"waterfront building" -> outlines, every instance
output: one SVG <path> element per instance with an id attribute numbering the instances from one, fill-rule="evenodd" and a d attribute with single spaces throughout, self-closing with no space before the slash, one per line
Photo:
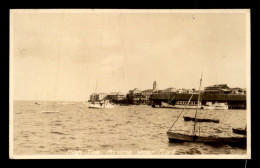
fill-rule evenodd
<path id="1" fill-rule="evenodd" d="M 140 90 L 137 88 L 136 88 L 132 90 L 129 90 L 129 97 L 140 96 L 141 96 L 141 90 Z"/>
<path id="2" fill-rule="evenodd" d="M 136 88 L 132 90 L 129 90 L 129 92 L 127 96 L 128 103 L 133 104 L 140 104 L 142 100 L 140 99 L 142 99 L 141 90 L 140 90 Z"/>
<path id="3" fill-rule="evenodd" d="M 190 89 L 186 89 L 182 88 L 183 89 L 178 89 L 177 88 L 176 93 L 192 93 L 194 92 Z"/>
<path id="4" fill-rule="evenodd" d="M 108 94 L 107 93 L 106 99 L 112 101 L 110 102 L 123 100 L 125 99 L 125 95 L 123 93 L 117 92 L 113 92 Z"/>
<path id="5" fill-rule="evenodd" d="M 161 92 L 176 92 L 178 90 L 175 88 L 170 87 L 170 88 L 165 89 Z"/>
<path id="6" fill-rule="evenodd" d="M 230 93 L 230 88 L 226 85 L 228 84 L 219 84 L 210 86 L 204 88 L 204 93 L 217 94 L 223 93 L 227 94 Z"/>
<path id="7" fill-rule="evenodd" d="M 235 88 L 231 88 L 230 91 L 231 89 L 231 94 L 246 94 L 246 90 L 241 88 L 237 88 L 239 87 Z"/>
<path id="8" fill-rule="evenodd" d="M 146 89 L 148 90 L 141 91 L 142 98 L 145 98 L 145 100 L 149 100 L 150 99 L 152 94 L 153 94 L 154 90 L 152 89 Z"/>

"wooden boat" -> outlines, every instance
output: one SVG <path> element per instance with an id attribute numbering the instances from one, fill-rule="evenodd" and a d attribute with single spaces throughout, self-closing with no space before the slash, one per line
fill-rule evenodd
<path id="1" fill-rule="evenodd" d="M 198 118 L 197 117 L 196 122 L 210 122 L 219 123 L 219 120 L 210 119 Z M 191 117 L 184 116 L 183 119 L 184 117 L 184 121 L 195 121 L 195 118 Z"/>
<path id="2" fill-rule="evenodd" d="M 238 128 L 232 128 L 233 132 L 233 133 L 245 135 L 247 134 L 247 130 L 246 129 Z"/>
<path id="3" fill-rule="evenodd" d="M 204 136 L 188 135 L 177 133 L 171 132 L 167 132 L 167 135 L 170 142 L 195 142 L 218 145 L 225 144 L 227 144 L 237 146 L 245 146 L 246 144 L 246 136 L 240 137 L 227 137 L 209 136 Z"/>

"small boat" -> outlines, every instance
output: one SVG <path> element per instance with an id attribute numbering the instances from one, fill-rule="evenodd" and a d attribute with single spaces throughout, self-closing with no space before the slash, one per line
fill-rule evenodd
<path id="1" fill-rule="evenodd" d="M 224 103 L 218 103 L 216 104 L 215 102 L 215 109 L 218 110 L 227 110 L 228 109 L 228 105 Z"/>
<path id="2" fill-rule="evenodd" d="M 104 100 L 106 101 L 101 101 L 98 103 L 94 103 L 93 101 L 93 103 L 89 105 L 89 108 L 99 109 L 103 109 L 114 108 L 114 105 L 110 104 L 109 101 L 110 100 Z"/>
<path id="3" fill-rule="evenodd" d="M 227 110 L 228 109 L 228 105 L 225 103 L 221 103 L 215 102 L 217 103 L 212 104 L 212 102 L 207 102 L 205 106 L 202 106 L 202 109 L 209 110 Z"/>
<path id="4" fill-rule="evenodd" d="M 245 135 L 247 134 L 247 131 L 245 127 L 245 129 L 241 128 L 232 128 L 233 133 Z"/>
<path id="5" fill-rule="evenodd" d="M 219 123 L 219 120 L 213 119 L 208 119 L 204 118 L 206 119 L 202 118 L 198 118 L 197 117 L 196 122 L 210 122 Z M 195 121 L 195 118 L 191 117 L 186 116 L 182 117 L 184 118 L 184 121 Z"/>
<path id="6" fill-rule="evenodd" d="M 180 109 L 185 109 L 183 108 L 188 109 L 193 109 L 202 108 L 201 103 L 200 101 L 198 105 L 197 106 L 197 102 L 191 101 L 177 101 L 175 105 L 174 104 L 173 108 Z"/>
<path id="7" fill-rule="evenodd" d="M 163 102 L 161 104 L 162 109 L 163 108 L 175 108 L 173 105 Z"/>
<path id="8" fill-rule="evenodd" d="M 171 132 L 167 132 L 167 135 L 170 142 L 195 142 L 218 145 L 225 144 L 227 144 L 237 146 L 245 146 L 246 144 L 246 136 L 240 137 L 227 137 L 209 136 L 204 136 L 188 135 L 177 133 Z"/>

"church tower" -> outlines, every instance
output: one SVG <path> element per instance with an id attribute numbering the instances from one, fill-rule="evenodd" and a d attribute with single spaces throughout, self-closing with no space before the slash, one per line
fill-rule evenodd
<path id="1" fill-rule="evenodd" d="M 153 86 L 153 90 L 157 90 L 157 85 L 156 81 L 154 81 Z"/>

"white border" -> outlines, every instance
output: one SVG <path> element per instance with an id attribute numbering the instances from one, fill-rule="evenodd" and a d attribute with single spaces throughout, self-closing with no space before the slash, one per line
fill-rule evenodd
<path id="1" fill-rule="evenodd" d="M 251 59 L 250 28 L 250 9 L 192 9 L 10 9 L 10 52 L 9 63 L 10 67 L 9 70 L 10 74 L 9 79 L 10 84 L 9 89 L 9 157 L 12 159 L 88 159 L 111 158 L 147 158 L 152 159 L 156 158 L 167 159 L 251 159 L 251 95 L 251 86 L 250 88 L 251 80 L 251 73 L 250 69 L 251 65 Z M 246 70 L 247 92 L 247 142 L 247 155 L 183 155 L 14 155 L 13 150 L 13 86 L 13 24 L 13 15 L 19 13 L 65 13 L 70 13 L 236 13 L 246 13 Z"/>

